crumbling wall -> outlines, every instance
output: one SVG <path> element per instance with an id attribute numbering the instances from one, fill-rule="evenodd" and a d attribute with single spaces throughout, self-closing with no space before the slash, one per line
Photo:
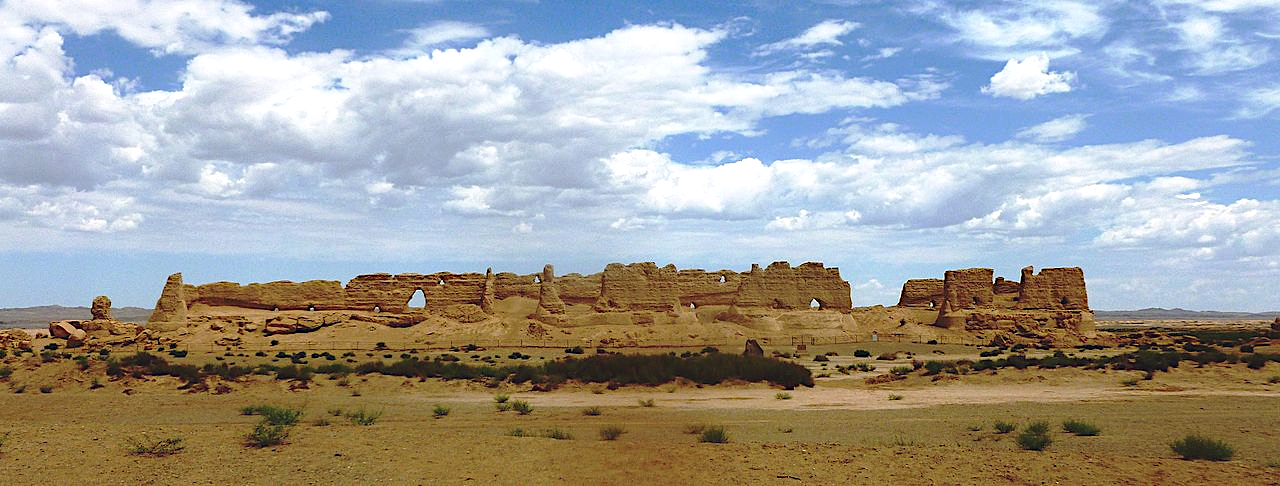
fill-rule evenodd
<path id="1" fill-rule="evenodd" d="M 993 284 L 993 270 L 989 268 L 972 268 L 959 270 L 949 270 L 945 272 L 943 292 L 944 296 L 943 313 L 947 309 L 954 310 L 967 309 L 989 305 L 994 301 Z"/>
<path id="2" fill-rule="evenodd" d="M 566 303 L 577 304 L 594 304 L 601 294 L 602 273 L 598 273 L 585 276 L 577 273 L 571 273 L 556 277 L 555 283 L 558 287 L 561 300 Z"/>
<path id="3" fill-rule="evenodd" d="M 1036 274 L 1033 267 L 1029 266 L 1022 269 L 1021 276 L 1022 281 L 1017 303 L 1019 309 L 1089 310 L 1083 270 L 1079 267 L 1057 268 L 1046 268 Z"/>
<path id="4" fill-rule="evenodd" d="M 346 308 L 345 292 L 340 281 L 330 281 L 317 280 L 298 283 L 287 281 L 242 285 L 231 282 L 219 282 L 196 286 L 187 296 L 188 305 L 198 304 L 272 310 L 306 310 L 313 307 L 317 310 L 334 310 Z"/>
<path id="5" fill-rule="evenodd" d="M 511 297 L 522 297 L 532 299 L 537 299 L 539 295 L 540 279 L 540 274 L 533 274 L 521 275 L 510 272 L 501 272 L 494 275 L 495 286 L 494 293 L 495 298 L 499 300 Z"/>
<path id="6" fill-rule="evenodd" d="M 840 277 L 838 268 L 825 269 L 821 263 L 809 262 L 793 268 L 785 260 L 771 264 L 763 269 L 754 263 L 750 272 L 743 276 L 734 305 L 741 307 L 760 307 L 782 309 L 798 309 L 809 308 L 812 301 L 816 300 L 820 308 L 849 312 L 852 308 L 850 285 Z"/>
<path id="7" fill-rule="evenodd" d="M 598 312 L 643 310 L 652 311 L 674 311 L 679 304 L 679 287 L 677 277 L 678 272 L 674 264 L 658 268 L 654 262 L 643 262 L 630 264 L 610 263 L 601 274 L 601 290 L 594 307 Z"/>
<path id="8" fill-rule="evenodd" d="M 149 319 L 148 323 L 181 323 L 186 321 L 188 309 L 186 298 L 186 287 L 181 273 L 174 273 L 168 277 L 161 294 Z"/>
<path id="9" fill-rule="evenodd" d="M 937 308 L 942 304 L 944 297 L 944 279 L 912 279 L 905 282 L 897 305 L 901 307 L 914 307 Z"/>
<path id="10" fill-rule="evenodd" d="M 1010 281 L 1002 277 L 996 277 L 993 287 L 993 293 L 998 294 L 1019 294 L 1021 287 L 1020 282 Z"/>
<path id="11" fill-rule="evenodd" d="M 484 299 L 486 275 L 478 273 L 457 274 L 441 272 L 430 274 L 409 273 L 393 275 L 384 273 L 356 276 L 346 286 L 347 310 L 377 310 L 385 312 L 403 312 L 410 310 L 407 304 L 417 290 L 423 290 L 427 309 L 440 309 L 450 305 L 463 304 L 481 305 Z"/>
<path id="12" fill-rule="evenodd" d="M 737 296 L 739 286 L 743 278 L 743 274 L 729 270 L 710 272 L 700 269 L 679 270 L 677 276 L 679 301 L 682 306 L 727 305 L 732 305 Z"/>

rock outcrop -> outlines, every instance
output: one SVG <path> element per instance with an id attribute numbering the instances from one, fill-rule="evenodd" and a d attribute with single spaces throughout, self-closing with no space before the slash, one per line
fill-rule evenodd
<path id="1" fill-rule="evenodd" d="M 111 300 L 106 296 L 98 296 L 92 301 L 91 308 L 91 316 L 92 320 L 98 320 L 115 321 L 111 313 Z"/>
<path id="2" fill-rule="evenodd" d="M 0 349 L 31 349 L 32 345 L 33 337 L 26 332 L 19 329 L 9 329 L 5 330 L 0 330 Z"/>

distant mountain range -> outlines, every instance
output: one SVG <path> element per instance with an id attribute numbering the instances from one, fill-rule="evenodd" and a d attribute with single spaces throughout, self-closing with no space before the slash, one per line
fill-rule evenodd
<path id="1" fill-rule="evenodd" d="M 46 328 L 50 321 L 65 320 L 91 319 L 91 313 L 89 307 L 67 307 L 54 305 L 20 308 L 10 308 L 0 309 L 0 328 Z M 153 310 L 134 307 L 112 308 L 112 314 L 117 320 L 125 322 L 145 323 Z"/>
<path id="2" fill-rule="evenodd" d="M 1170 309 L 1160 308 L 1147 308 L 1138 310 L 1094 311 L 1095 320 L 1193 320 L 1197 319 L 1212 320 L 1225 320 L 1229 319 L 1238 320 L 1263 320 L 1270 321 L 1280 316 L 1280 311 L 1272 311 L 1255 313 L 1241 312 L 1207 311 L 1194 311 L 1177 308 Z"/>

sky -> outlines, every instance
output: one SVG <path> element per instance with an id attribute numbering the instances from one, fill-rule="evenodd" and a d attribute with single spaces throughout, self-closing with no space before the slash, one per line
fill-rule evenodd
<path id="1" fill-rule="evenodd" d="M 187 282 L 347 279 L 362 273 L 534 271 L 551 262 L 559 273 L 595 273 L 611 262 L 653 261 L 688 268 L 749 270 L 751 263 L 820 261 L 840 268 L 858 306 L 894 303 L 906 278 L 940 278 L 946 269 L 986 267 L 1015 280 L 1021 267 L 1081 266 L 1095 310 L 1157 307 L 1257 311 L 1280 307 L 1280 0 L 1000 1 L 591 2 L 418 0 L 310 1 L 169 0 L 0 0 L 0 306 L 83 305 L 103 293 L 120 305 L 152 307 L 168 274 L 182 271 Z"/>

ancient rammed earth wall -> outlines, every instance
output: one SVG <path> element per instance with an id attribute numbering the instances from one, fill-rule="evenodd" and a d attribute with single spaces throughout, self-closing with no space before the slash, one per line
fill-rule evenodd
<path id="1" fill-rule="evenodd" d="M 971 268 L 960 270 L 949 270 L 945 272 L 944 285 L 944 308 L 959 310 L 989 305 L 994 301 L 993 282 L 993 270 L 986 268 Z"/>
<path id="2" fill-rule="evenodd" d="M 904 283 L 898 306 L 903 307 L 918 307 L 935 308 L 941 305 L 944 296 L 943 291 L 944 283 L 943 279 L 912 279 Z"/>
<path id="3" fill-rule="evenodd" d="M 944 311 L 996 307 L 1025 310 L 1089 310 L 1083 270 L 1078 267 L 1043 269 L 1037 274 L 1032 267 L 1025 267 L 1021 273 L 1021 280 L 1016 282 L 998 278 L 992 281 L 993 269 L 977 268 L 946 271 L 944 280 L 932 279 L 909 279 L 903 286 L 898 306 L 911 307 L 935 307 Z M 995 295 L 1004 295 L 1008 297 L 1001 301 L 994 299 Z"/>
<path id="4" fill-rule="evenodd" d="M 1054 309 L 1089 310 L 1083 270 L 1079 267 L 1042 269 L 1039 274 L 1035 274 L 1034 269 L 1029 266 L 1021 270 L 1022 283 L 1017 303 L 1019 309 Z"/>
<path id="5" fill-rule="evenodd" d="M 491 273 L 373 274 L 356 276 L 344 287 L 338 281 L 277 282 L 242 285 L 226 281 L 197 286 L 183 284 L 181 273 L 169 277 L 150 322 L 183 322 L 190 305 L 226 306 L 270 310 L 351 310 L 401 313 L 410 310 L 408 303 L 417 290 L 424 293 L 427 309 L 436 309 L 458 304 L 475 304 L 490 313 L 493 300 L 514 297 L 542 299 L 551 291 L 563 304 L 590 304 L 598 311 L 673 311 L 677 306 L 726 305 L 788 309 L 808 308 L 811 300 L 817 300 L 822 308 L 848 312 L 852 307 L 849 283 L 841 279 L 837 268 L 825 268 L 819 263 L 806 263 L 794 268 L 786 262 L 776 262 L 763 269 L 755 264 L 750 272 L 688 270 L 680 271 L 673 265 L 660 267 L 651 262 L 625 264 L 610 264 L 601 273 L 590 275 L 569 274 L 555 278 L 549 267 L 539 274 Z M 543 286 L 544 274 L 551 283 L 551 289 Z"/>

